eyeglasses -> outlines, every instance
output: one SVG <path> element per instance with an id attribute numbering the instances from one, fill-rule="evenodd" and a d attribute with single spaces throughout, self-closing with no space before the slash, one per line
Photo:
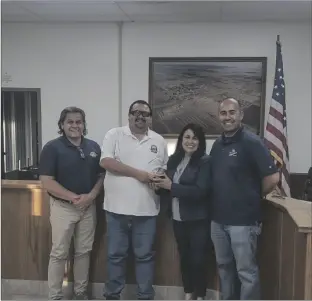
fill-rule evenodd
<path id="1" fill-rule="evenodd" d="M 80 154 L 80 157 L 83 159 L 85 159 L 85 155 L 82 148 L 81 147 L 77 147 L 78 150 Z"/>
<path id="2" fill-rule="evenodd" d="M 141 115 L 143 116 L 141 117 L 147 118 L 145 117 L 150 117 L 151 115 L 151 113 L 150 112 L 135 110 L 130 112 L 133 116 L 138 117 Z"/>

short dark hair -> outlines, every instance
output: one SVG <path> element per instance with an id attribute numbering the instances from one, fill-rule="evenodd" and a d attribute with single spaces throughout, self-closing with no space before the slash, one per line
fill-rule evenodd
<path id="1" fill-rule="evenodd" d="M 62 125 L 64 122 L 68 113 L 80 113 L 82 117 L 82 119 L 84 126 L 83 135 L 85 136 L 87 133 L 86 122 L 85 111 L 77 107 L 71 106 L 73 107 L 68 107 L 62 110 L 58 123 L 58 127 L 59 129 L 58 133 L 61 135 L 65 134 L 64 133 L 64 130 L 62 129 Z"/>
<path id="2" fill-rule="evenodd" d="M 191 158 L 190 163 L 191 164 L 198 161 L 206 152 L 206 141 L 205 134 L 204 130 L 200 125 L 192 123 L 188 123 L 182 130 L 179 135 L 177 142 L 175 151 L 172 156 L 173 164 L 174 168 L 176 168 L 181 161 L 185 155 L 185 152 L 183 148 L 182 143 L 184 133 L 188 130 L 191 130 L 197 138 L 199 142 L 198 149 L 193 153 Z"/>
<path id="3" fill-rule="evenodd" d="M 235 100 L 238 104 L 238 108 L 241 112 L 242 108 L 241 105 L 241 101 L 237 99 L 236 99 L 233 97 L 227 97 L 225 98 L 219 102 L 219 110 L 221 105 L 221 104 L 226 101 L 229 100 Z"/>
<path id="4" fill-rule="evenodd" d="M 152 116 L 152 109 L 149 103 L 144 100 L 137 100 L 135 101 L 130 105 L 128 114 L 131 114 L 133 107 L 136 104 L 141 104 L 146 105 L 148 106 L 150 111 L 150 115 Z"/>

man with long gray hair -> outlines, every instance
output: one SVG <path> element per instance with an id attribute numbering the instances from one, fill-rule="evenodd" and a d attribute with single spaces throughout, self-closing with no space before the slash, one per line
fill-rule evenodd
<path id="1" fill-rule="evenodd" d="M 87 288 L 89 273 L 89 255 L 93 245 L 96 221 L 96 213 L 95 200 L 103 186 L 104 170 L 100 168 L 99 164 L 101 152 L 100 147 L 95 141 L 85 138 L 87 132 L 85 114 L 82 109 L 75 107 L 69 107 L 62 110 L 58 123 L 60 137 L 50 141 L 45 145 L 41 153 L 39 173 L 43 187 L 47 190 L 50 196 L 50 219 L 52 230 L 52 247 L 48 270 L 49 298 L 55 300 L 63 299 L 62 286 L 66 262 L 72 238 L 74 235 L 74 245 L 75 249 L 74 260 L 74 300 L 88 300 Z"/>

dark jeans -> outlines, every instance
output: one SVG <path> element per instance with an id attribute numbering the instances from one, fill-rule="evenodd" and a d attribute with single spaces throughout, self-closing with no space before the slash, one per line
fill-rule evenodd
<path id="1" fill-rule="evenodd" d="M 136 266 L 136 280 L 138 285 L 137 298 L 146 300 L 154 298 L 153 280 L 154 274 L 154 255 L 153 246 L 155 238 L 156 228 L 156 216 L 130 216 L 115 214 L 110 212 L 106 212 L 107 230 L 107 280 L 105 284 L 104 295 L 107 299 L 120 299 L 120 295 L 125 285 L 125 277 L 126 259 L 128 255 L 129 247 L 130 243 L 129 239 L 131 239 Z"/>
<path id="2" fill-rule="evenodd" d="M 183 284 L 185 293 L 194 293 L 195 297 L 205 297 L 207 286 L 207 274 L 208 270 L 207 263 L 207 259 L 208 247 L 211 246 L 210 239 L 210 221 L 206 220 L 190 221 L 173 221 L 173 227 L 174 233 L 177 243 L 180 259 L 180 266 Z"/>
<path id="3" fill-rule="evenodd" d="M 212 221 L 211 226 L 211 237 L 214 245 L 219 274 L 221 285 L 221 299 L 228 299 L 255 300 L 260 300 L 260 290 L 259 269 L 256 261 L 257 245 L 257 240 L 261 230 L 261 225 L 245 226 L 234 226 L 222 225 Z M 238 275 L 240 286 L 240 295 L 235 297 L 235 291 L 236 275 Z"/>

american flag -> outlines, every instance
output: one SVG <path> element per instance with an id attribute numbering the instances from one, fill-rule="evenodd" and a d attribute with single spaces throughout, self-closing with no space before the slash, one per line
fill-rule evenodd
<path id="1" fill-rule="evenodd" d="M 281 47 L 278 35 L 276 45 L 276 63 L 274 85 L 271 102 L 265 133 L 265 143 L 270 150 L 271 154 L 280 170 L 280 181 L 278 186 L 284 196 L 290 196 L 289 158 L 287 131 L 286 105 L 285 98 L 285 86 L 283 66 Z"/>

